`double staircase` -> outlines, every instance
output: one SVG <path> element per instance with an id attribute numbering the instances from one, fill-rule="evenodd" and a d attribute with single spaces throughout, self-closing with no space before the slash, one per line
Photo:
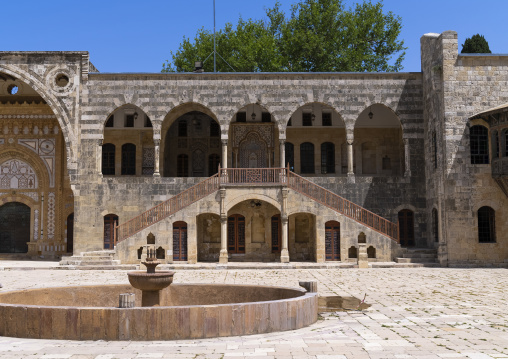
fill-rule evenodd
<path id="1" fill-rule="evenodd" d="M 115 245 L 144 229 L 162 220 L 223 187 L 240 186 L 285 186 L 318 202 L 325 206 L 370 228 L 390 238 L 398 243 L 398 224 L 389 221 L 375 214 L 300 176 L 286 168 L 241 168 L 223 169 L 219 168 L 218 173 L 167 200 L 132 219 L 115 227 L 115 235 L 114 239 Z"/>

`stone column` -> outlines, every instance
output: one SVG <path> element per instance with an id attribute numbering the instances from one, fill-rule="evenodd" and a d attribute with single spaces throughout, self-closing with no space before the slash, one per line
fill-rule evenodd
<path id="1" fill-rule="evenodd" d="M 160 155 L 160 140 L 154 140 L 154 171 L 153 176 L 156 177 L 160 177 L 159 163 Z"/>
<path id="2" fill-rule="evenodd" d="M 102 153 L 103 139 L 99 139 L 97 142 L 97 147 L 98 145 L 97 152 L 97 167 L 98 165 L 97 171 L 99 175 L 99 176 L 103 176 L 102 171 Z"/>
<path id="3" fill-rule="evenodd" d="M 348 134 L 347 137 L 347 150 L 348 168 L 347 179 L 348 183 L 355 183 L 354 165 L 353 154 L 353 145 L 354 139 L 352 134 Z"/>
<path id="4" fill-rule="evenodd" d="M 224 169 L 228 168 L 227 157 L 227 145 L 228 141 L 227 139 L 223 139 L 221 140 L 222 144 L 222 151 L 221 168 Z"/>
<path id="5" fill-rule="evenodd" d="M 227 220 L 228 220 L 226 211 L 225 204 L 226 189 L 222 188 L 220 190 L 220 205 L 221 237 L 221 247 L 219 259 L 219 264 L 228 264 L 227 236 Z"/>
<path id="6" fill-rule="evenodd" d="M 405 168 L 404 177 L 410 177 L 411 175 L 410 165 L 409 140 L 408 138 L 404 138 L 403 140 L 404 144 L 404 150 Z"/>
<path id="7" fill-rule="evenodd" d="M 282 189 L 282 198 L 281 219 L 282 229 L 281 227 L 282 244 L 281 253 L 280 257 L 281 263 L 289 263 L 288 238 L 288 222 L 287 209 L 287 205 L 288 189 Z"/>
<path id="8" fill-rule="evenodd" d="M 286 167 L 285 158 L 285 139 L 281 139 L 279 140 L 280 144 L 280 167 L 282 168 Z"/>

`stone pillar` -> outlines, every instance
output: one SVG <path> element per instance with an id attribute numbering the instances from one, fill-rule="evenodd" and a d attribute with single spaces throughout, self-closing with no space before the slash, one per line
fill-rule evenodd
<path id="1" fill-rule="evenodd" d="M 403 139 L 404 145 L 404 152 L 405 168 L 404 177 L 410 177 L 411 175 L 410 164 L 409 139 L 405 138 Z"/>
<path id="2" fill-rule="evenodd" d="M 352 134 L 348 134 L 347 137 L 347 147 L 348 171 L 347 176 L 348 180 L 348 183 L 355 183 L 354 165 L 353 158 L 353 143 L 354 139 Z"/>
<path id="3" fill-rule="evenodd" d="M 288 189 L 282 189 L 282 198 L 281 219 L 282 229 L 281 227 L 282 244 L 281 253 L 280 257 L 281 263 L 289 263 L 288 238 L 288 222 L 287 209 L 287 205 Z"/>
<path id="4" fill-rule="evenodd" d="M 156 177 L 160 177 L 159 163 L 160 155 L 160 140 L 154 140 L 154 171 L 153 176 Z"/>
<path id="5" fill-rule="evenodd" d="M 362 269 L 368 268 L 368 259 L 366 243 L 359 243 L 358 246 L 359 246 L 358 255 L 358 267 Z"/>
<path id="6" fill-rule="evenodd" d="M 227 220 L 228 220 L 226 211 L 225 204 L 226 189 L 222 188 L 220 190 L 220 205 L 221 237 L 221 247 L 219 259 L 219 264 L 228 264 L 227 236 Z"/>
<path id="7" fill-rule="evenodd" d="M 221 168 L 224 169 L 228 168 L 227 157 L 227 145 L 228 141 L 227 139 L 223 139 L 221 140 L 222 146 L 222 151 Z"/>
<path id="8" fill-rule="evenodd" d="M 101 175 L 102 177 L 102 153 L 103 139 L 99 139 L 97 142 L 97 147 L 98 145 L 97 152 L 97 167 L 98 165 L 97 171 L 100 177 Z"/>
<path id="9" fill-rule="evenodd" d="M 279 140 L 280 144 L 280 167 L 283 168 L 286 166 L 285 159 L 285 139 L 281 139 Z"/>

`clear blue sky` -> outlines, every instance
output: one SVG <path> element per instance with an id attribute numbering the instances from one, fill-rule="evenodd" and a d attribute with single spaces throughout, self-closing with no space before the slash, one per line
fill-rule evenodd
<path id="1" fill-rule="evenodd" d="M 1 24 L 0 51 L 75 50 L 89 51 L 91 60 L 100 72 L 159 72 L 164 61 L 170 58 L 170 50 L 176 51 L 184 35 L 193 38 L 200 26 L 213 30 L 213 0 L 147 0 L 143 1 L 123 0 L 89 0 L 80 2 L 71 0 L 27 0 L 2 1 L 1 7 L 2 19 Z M 453 30 L 458 32 L 459 49 L 466 38 L 478 33 L 483 34 L 487 40 L 493 53 L 508 53 L 508 0 L 384 0 L 384 9 L 402 17 L 403 29 L 400 37 L 408 48 L 403 71 L 420 71 L 420 37 L 425 33 Z M 265 17 L 265 9 L 273 6 L 276 0 L 216 0 L 216 18 L 217 30 L 227 22 L 236 23 L 240 14 L 244 18 L 261 19 Z M 280 0 L 283 9 L 288 15 L 291 5 L 297 0 Z M 356 1 L 346 0 L 349 6 Z"/>

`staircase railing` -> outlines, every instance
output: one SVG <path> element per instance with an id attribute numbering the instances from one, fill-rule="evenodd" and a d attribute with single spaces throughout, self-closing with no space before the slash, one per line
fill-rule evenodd
<path id="1" fill-rule="evenodd" d="M 218 173 L 178 194 L 128 221 L 115 227 L 114 236 L 115 244 L 177 212 L 195 202 L 218 190 L 220 186 L 233 186 L 237 185 L 266 186 L 281 185 L 286 186 L 358 222 L 399 242 L 398 224 L 391 222 L 340 196 L 292 172 L 287 168 L 229 168 L 223 169 L 219 168 Z"/>
<path id="2" fill-rule="evenodd" d="M 218 190 L 220 182 L 218 173 L 180 193 L 128 221 L 116 226 L 115 235 L 115 244 L 150 226 L 175 213 L 193 203 Z"/>
<path id="3" fill-rule="evenodd" d="M 384 218 L 377 215 L 354 203 L 341 197 L 334 193 L 288 170 L 288 187 L 346 216 L 391 238 L 399 244 L 399 228 L 398 224 L 391 222 Z"/>

